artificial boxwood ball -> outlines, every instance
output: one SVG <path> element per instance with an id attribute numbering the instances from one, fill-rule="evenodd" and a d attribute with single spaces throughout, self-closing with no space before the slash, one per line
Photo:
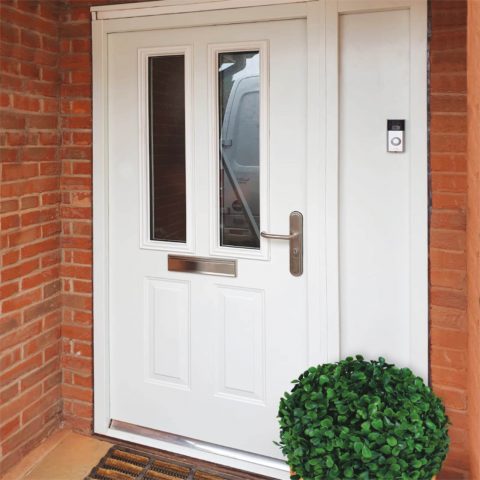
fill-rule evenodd
<path id="1" fill-rule="evenodd" d="M 429 480 L 439 471 L 448 451 L 448 419 L 441 401 L 422 380 L 406 368 L 397 368 L 381 358 L 377 361 L 365 361 L 360 355 L 355 358 L 350 357 L 337 363 L 324 364 L 307 370 L 294 383 L 294 388 L 281 399 L 279 408 L 280 436 L 280 446 L 293 472 L 291 479 L 315 480 L 332 479 L 376 479 Z"/>

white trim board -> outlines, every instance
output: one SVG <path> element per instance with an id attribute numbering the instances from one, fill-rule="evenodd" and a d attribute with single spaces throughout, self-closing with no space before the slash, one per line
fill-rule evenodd
<path id="1" fill-rule="evenodd" d="M 116 5 L 100 6 L 91 7 L 92 20 L 100 20 L 146 16 L 164 15 L 219 10 L 244 8 L 285 4 L 294 3 L 303 3 L 318 0 L 162 0 L 156 1 Z"/>

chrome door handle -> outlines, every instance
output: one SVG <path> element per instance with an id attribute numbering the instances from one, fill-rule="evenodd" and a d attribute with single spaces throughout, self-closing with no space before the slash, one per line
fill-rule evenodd
<path id="1" fill-rule="evenodd" d="M 290 273 L 294 276 L 301 276 L 303 272 L 303 215 L 297 211 L 293 211 L 290 215 L 290 234 L 275 234 L 262 231 L 261 236 L 268 239 L 279 240 L 288 240 L 290 243 Z"/>
<path id="2" fill-rule="evenodd" d="M 286 235 L 278 234 L 273 234 L 262 231 L 261 234 L 262 237 L 269 239 L 288 240 L 290 240 L 298 236 L 300 234 L 296 233 Z"/>

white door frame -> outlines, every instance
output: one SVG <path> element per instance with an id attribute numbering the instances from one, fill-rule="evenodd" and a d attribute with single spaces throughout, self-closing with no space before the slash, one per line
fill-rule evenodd
<path id="1" fill-rule="evenodd" d="M 309 360 L 311 364 L 337 360 L 340 355 L 340 323 L 338 279 L 338 15 L 356 12 L 401 9 L 410 9 L 411 72 L 410 82 L 412 119 L 409 132 L 410 166 L 410 253 L 410 357 L 412 365 L 421 365 L 419 373 L 428 379 L 428 244 L 427 121 L 427 4 L 426 0 L 163 0 L 150 2 L 92 7 L 93 91 L 93 132 L 94 330 L 94 432 L 101 434 L 279 478 L 288 478 L 288 468 L 280 462 L 273 463 L 217 448 L 159 439 L 140 431 L 134 433 L 112 428 L 110 415 L 109 354 L 109 291 L 108 126 L 107 41 L 109 33 L 153 29 L 206 25 L 225 21 L 225 10 L 237 9 L 235 21 L 240 22 L 303 18 L 307 21 L 308 56 L 307 169 L 307 203 L 305 239 L 308 267 Z M 327 185 L 323 192 L 317 185 Z M 135 17 L 142 17 L 141 26 Z"/>

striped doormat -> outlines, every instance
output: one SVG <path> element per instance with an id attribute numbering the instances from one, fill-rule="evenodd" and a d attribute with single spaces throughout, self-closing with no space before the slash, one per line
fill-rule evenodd
<path id="1" fill-rule="evenodd" d="M 181 479 L 188 480 L 243 480 L 244 477 L 216 472 L 205 468 L 200 468 L 184 463 L 171 461 L 145 452 L 139 452 L 123 446 L 114 445 L 92 470 L 85 480 L 177 480 Z"/>

